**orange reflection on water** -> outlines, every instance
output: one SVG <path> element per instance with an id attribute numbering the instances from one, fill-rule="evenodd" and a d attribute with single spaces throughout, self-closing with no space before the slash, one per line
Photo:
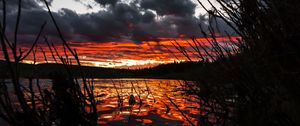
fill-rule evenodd
<path id="1" fill-rule="evenodd" d="M 188 119 L 196 125 L 198 120 L 199 115 L 199 111 L 200 105 L 195 101 L 199 101 L 194 97 L 183 95 L 183 91 L 180 90 L 180 81 L 176 80 L 142 79 L 100 79 L 95 81 L 95 95 L 98 96 L 97 99 L 98 103 L 97 107 L 99 115 L 98 124 L 109 125 L 120 125 L 124 124 L 133 125 L 145 125 L 149 124 L 154 125 L 190 125 Z M 131 105 L 129 104 L 130 95 L 134 95 L 135 104 Z M 172 103 L 173 101 L 177 107 Z M 172 98 L 172 102 L 170 100 Z M 182 111 L 184 115 L 181 113 Z"/>

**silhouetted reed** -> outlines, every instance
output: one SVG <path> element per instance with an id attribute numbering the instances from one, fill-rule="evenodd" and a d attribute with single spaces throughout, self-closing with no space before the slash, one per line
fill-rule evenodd
<path id="1" fill-rule="evenodd" d="M 196 95 L 202 100 L 201 105 L 210 108 L 208 112 L 213 112 L 218 120 L 217 123 L 223 125 L 300 125 L 299 113 L 300 109 L 299 93 L 300 71 L 299 67 L 300 61 L 299 31 L 300 26 L 297 22 L 299 21 L 299 2 L 288 0 L 277 1 L 273 0 L 207 0 L 209 6 L 204 5 L 202 1 L 198 0 L 199 4 L 206 10 L 209 15 L 209 22 L 208 31 L 204 30 L 203 26 L 200 26 L 202 35 L 207 38 L 207 42 L 201 42 L 194 38 L 191 39 L 190 45 L 200 61 L 204 62 L 197 74 L 198 78 L 196 83 L 186 83 L 185 86 L 187 93 Z M 217 18 L 223 21 L 235 31 L 235 35 L 241 37 L 235 40 L 231 38 L 231 35 L 226 32 L 222 31 L 221 37 L 229 37 L 230 41 L 228 45 L 220 45 L 221 42 L 217 40 L 220 32 L 218 26 L 212 25 L 217 23 Z M 189 60 L 192 55 L 187 55 L 189 50 L 185 49 L 180 45 L 175 42 L 173 46 Z M 203 120 L 202 124 L 208 125 L 209 121 Z M 209 47 L 203 45 L 208 43 Z M 206 118 L 207 114 L 201 116 Z"/>
<path id="2" fill-rule="evenodd" d="M 18 31 L 21 18 L 22 4 L 22 0 L 19 0 L 17 12 L 16 22 L 13 41 L 7 40 L 6 29 L 6 0 L 2 0 L 2 10 L 3 16 L 0 27 L 1 31 L 0 37 L 2 50 L 9 72 L 10 79 L 13 86 L 13 92 L 9 91 L 5 82 L 0 82 L 1 89 L 0 96 L 0 117 L 11 125 L 29 125 L 33 126 L 46 125 L 96 125 L 98 116 L 93 91 L 94 89 L 93 84 L 87 81 L 85 75 L 81 69 L 81 65 L 76 51 L 71 48 L 65 40 L 49 8 L 48 3 L 44 0 L 46 6 L 49 14 L 54 24 L 59 36 L 63 43 L 64 51 L 64 56 L 61 56 L 55 46 L 48 41 L 46 35 L 44 38 L 51 52 L 53 60 L 57 63 L 61 63 L 64 65 L 67 75 L 63 75 L 59 73 L 55 73 L 51 74 L 52 83 L 51 88 L 46 89 L 40 86 L 39 79 L 34 77 L 35 72 L 25 76 L 28 78 L 28 86 L 25 86 L 24 82 L 20 82 L 20 73 L 19 64 L 32 53 L 33 55 L 33 63 L 36 64 L 36 53 L 38 53 L 38 46 L 37 44 L 47 23 L 48 22 L 43 23 L 32 45 L 29 50 L 23 51 L 22 47 L 18 47 Z M 71 68 L 72 62 L 73 57 L 78 65 L 77 69 L 80 69 L 81 73 L 81 77 L 78 81 L 78 76 L 74 76 L 73 68 Z M 45 61 L 48 62 L 43 48 L 39 47 L 40 51 L 43 53 Z M 32 82 L 36 79 L 36 85 Z M 12 51 L 12 54 L 8 53 Z M 82 85 L 80 81 L 84 83 Z"/>

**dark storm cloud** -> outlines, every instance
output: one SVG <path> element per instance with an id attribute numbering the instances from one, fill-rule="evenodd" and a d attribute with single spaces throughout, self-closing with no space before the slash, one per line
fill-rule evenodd
<path id="1" fill-rule="evenodd" d="M 18 40 L 24 42 L 33 42 L 42 24 L 50 19 L 47 12 L 45 11 L 41 5 L 43 1 L 37 0 L 22 0 L 21 3 L 21 18 L 19 26 L 18 35 Z M 6 3 L 6 14 L 7 12 L 6 21 L 6 33 L 9 39 L 12 40 L 15 28 L 17 16 L 17 10 L 19 2 L 19 0 L 7 0 Z M 45 28 L 47 32 L 47 34 L 54 36 L 56 32 L 54 28 L 52 23 L 48 23 L 48 27 Z M 0 14 L 2 20 L 3 14 L 2 9 L 3 7 L 2 2 L 0 2 L 0 8 L 1 6 Z M 55 13 L 54 14 L 55 17 L 61 17 Z M 51 4 L 52 0 L 48 0 Z"/>
<path id="2" fill-rule="evenodd" d="M 68 20 L 74 31 L 73 32 L 80 36 L 78 39 L 80 39 L 92 41 L 116 41 L 122 39 L 122 37 L 126 36 L 130 36 L 131 31 L 134 27 L 134 23 L 135 24 L 140 21 L 141 15 L 136 9 L 135 9 L 126 4 L 118 4 L 114 7 L 109 8 L 109 11 L 100 11 L 96 13 L 89 14 L 79 15 L 74 12 L 70 10 L 65 9 L 64 8 L 62 17 L 67 20 Z"/>
<path id="3" fill-rule="evenodd" d="M 39 5 L 43 3 L 43 1 L 41 0 L 21 0 L 22 9 L 29 10 L 41 9 L 43 8 Z M 15 12 L 17 9 L 19 2 L 19 0 L 6 0 L 6 6 L 8 14 L 10 12 Z M 47 0 L 49 4 L 50 6 L 53 1 L 54 0 L 52 0 Z M 1 9 L 2 7 L 2 0 L 0 3 Z"/>
<path id="4" fill-rule="evenodd" d="M 114 5 L 120 0 L 96 0 L 94 1 L 100 4 L 105 6 L 106 5 Z"/>
<path id="5" fill-rule="evenodd" d="M 80 14 L 68 9 L 63 9 L 58 12 L 52 12 L 61 29 L 65 38 L 69 41 L 74 41 L 78 42 L 91 41 L 100 42 L 129 40 L 137 42 L 151 40 L 155 41 L 163 37 L 188 37 L 200 35 L 200 30 L 197 28 L 199 23 L 205 25 L 204 20 L 194 16 L 195 8 L 196 5 L 189 0 L 135 0 L 129 3 L 123 3 L 118 0 L 94 0 L 98 3 L 105 6 L 105 9 L 94 13 L 84 14 Z M 37 0 L 23 0 L 23 4 L 20 28 L 19 33 L 20 33 L 19 40 L 23 42 L 28 42 L 33 41 L 40 28 L 44 21 L 48 21 L 48 24 L 44 32 L 52 41 L 58 41 L 57 32 L 49 17 L 49 15 Z M 7 20 L 8 24 L 7 29 L 7 33 L 12 37 L 14 30 L 16 15 L 17 14 L 15 9 L 18 3 L 18 0 L 12 0 L 7 2 L 9 12 L 7 16 Z M 114 5 L 112 6 L 106 6 L 104 5 Z M 224 25 L 224 23 L 218 23 Z"/>

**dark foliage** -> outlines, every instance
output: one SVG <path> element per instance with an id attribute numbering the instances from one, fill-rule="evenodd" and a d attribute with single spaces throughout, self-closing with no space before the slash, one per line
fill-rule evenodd
<path id="1" fill-rule="evenodd" d="M 0 25 L 0 40 L 1 50 L 5 58 L 5 62 L 1 62 L 1 74 L 10 80 L 10 84 L 4 81 L 0 83 L 1 90 L 0 93 L 0 117 L 9 124 L 19 126 L 62 125 L 95 125 L 98 117 L 93 91 L 93 85 L 88 83 L 81 69 L 80 64 L 76 50 L 71 49 L 64 39 L 49 8 L 48 3 L 44 0 L 46 6 L 48 10 L 48 12 L 63 43 L 65 53 L 64 58 L 58 54 L 54 46 L 51 47 L 45 36 L 45 38 L 50 50 L 53 49 L 52 56 L 55 58 L 54 50 L 56 53 L 57 61 L 62 62 L 62 68 L 66 74 L 56 73 L 52 75 L 53 82 L 50 89 L 41 87 L 39 80 L 35 74 L 38 69 L 32 69 L 32 72 L 25 75 L 21 75 L 21 70 L 31 69 L 30 66 L 21 63 L 28 55 L 32 53 L 35 59 L 36 50 L 39 39 L 43 32 L 46 22 L 42 25 L 30 49 L 25 51 L 19 46 L 18 39 L 19 34 L 18 30 L 21 18 L 22 6 L 22 0 L 18 0 L 18 4 L 16 22 L 13 40 L 9 40 L 6 31 L 7 24 L 6 23 L 6 0 L 2 0 L 2 19 Z M 68 54 L 70 54 L 75 60 L 78 66 L 75 68 L 80 70 L 80 76 L 75 77 L 71 68 L 70 70 L 71 64 L 70 59 Z M 28 83 L 26 84 L 20 80 L 21 77 L 28 77 Z M 79 77 L 84 82 L 82 83 L 77 82 Z M 32 82 L 36 79 L 36 83 Z"/>
<path id="2" fill-rule="evenodd" d="M 223 20 L 234 29 L 241 38 L 240 40 L 232 40 L 240 49 L 233 55 L 223 55 L 227 52 L 220 50 L 223 47 L 215 40 L 210 41 L 216 44 L 213 51 L 218 53 L 214 56 L 210 55 L 208 58 L 212 59 L 212 62 L 206 62 L 205 65 L 199 73 L 199 78 L 196 85 L 187 85 L 189 92 L 198 95 L 203 101 L 200 105 L 210 107 L 209 113 L 215 113 L 218 121 L 216 123 L 223 125 L 242 125 L 244 126 L 259 125 L 263 126 L 268 125 L 300 125 L 300 108 L 299 91 L 300 73 L 299 32 L 300 28 L 299 21 L 300 9 L 299 11 L 300 2 L 293 0 L 217 0 L 214 2 L 207 0 L 213 8 L 210 11 L 200 0 L 199 2 L 208 13 L 212 22 L 218 18 Z M 209 26 L 210 32 L 208 33 L 202 30 L 202 34 L 208 37 L 215 38 L 219 30 L 214 26 Z M 205 119 L 208 115 L 203 115 L 204 120 L 202 123 L 209 125 Z M 216 4 L 220 5 L 221 9 L 216 8 Z M 202 45 L 196 45 L 197 47 Z"/>

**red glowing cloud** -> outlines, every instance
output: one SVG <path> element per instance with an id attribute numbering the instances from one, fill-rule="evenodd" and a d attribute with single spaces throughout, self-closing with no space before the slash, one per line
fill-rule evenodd
<path id="1" fill-rule="evenodd" d="M 177 43 L 186 49 L 193 60 L 198 60 L 193 49 L 192 48 L 189 43 L 191 43 L 191 39 L 177 38 L 160 38 L 159 41 L 143 41 L 139 43 L 129 42 L 131 41 L 113 42 L 98 43 L 96 42 L 69 42 L 69 45 L 78 52 L 79 57 L 83 65 L 105 67 L 120 67 L 127 68 L 148 67 L 163 63 L 170 63 L 170 62 L 187 60 L 187 58 L 183 55 L 174 47 L 174 43 Z M 41 63 L 50 62 L 54 62 L 54 58 L 53 58 L 49 48 L 48 48 L 47 44 L 39 44 L 37 49 L 36 58 L 37 63 Z M 59 55 L 64 56 L 65 54 L 64 49 L 62 45 L 57 44 L 55 47 L 57 50 Z M 209 39 L 203 38 L 197 38 L 196 40 L 206 46 L 210 46 L 207 41 L 213 40 L 210 37 Z M 229 38 L 219 37 L 216 41 L 223 42 L 229 41 Z M 23 62 L 31 63 L 34 59 L 31 53 L 30 56 Z M 20 45 L 24 51 L 29 49 L 29 45 Z M 232 37 L 233 41 L 239 37 Z M 3 56 L 2 51 L 1 52 L 1 56 Z M 2 59 L 4 57 L 0 57 Z"/>

